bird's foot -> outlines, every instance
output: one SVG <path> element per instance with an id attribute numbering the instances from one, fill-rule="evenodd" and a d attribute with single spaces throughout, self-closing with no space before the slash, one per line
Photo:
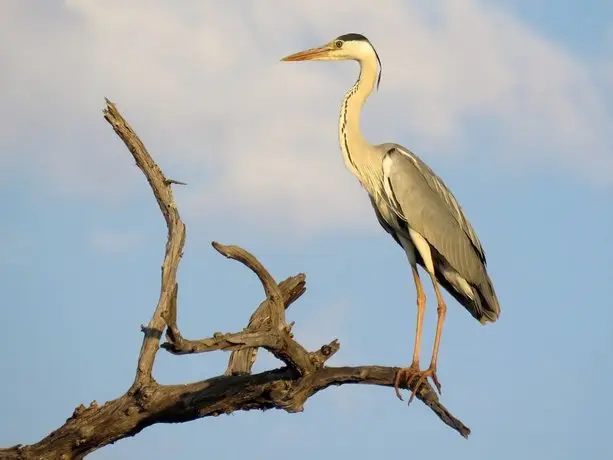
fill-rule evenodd
<path id="1" fill-rule="evenodd" d="M 398 387 L 401 380 L 406 380 L 406 385 L 410 390 L 412 382 L 415 382 L 410 399 L 409 399 L 408 404 L 410 404 L 416 395 L 422 385 L 426 382 L 428 377 L 431 378 L 439 394 L 441 394 L 441 385 L 436 374 L 436 366 L 431 365 L 429 368 L 423 371 L 419 369 L 419 365 L 413 362 L 410 366 L 399 369 L 396 375 L 394 387 L 396 392 L 397 397 L 401 400 L 403 400 Z"/>

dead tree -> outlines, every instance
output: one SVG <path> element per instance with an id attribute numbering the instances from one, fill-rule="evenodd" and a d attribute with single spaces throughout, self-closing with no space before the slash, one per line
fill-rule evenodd
<path id="1" fill-rule="evenodd" d="M 132 386 L 121 396 L 100 406 L 94 401 L 87 407 L 79 405 L 64 424 L 35 444 L 0 449 L 0 459 L 79 459 L 104 446 L 134 435 L 152 424 L 182 422 L 244 410 L 280 408 L 290 413 L 302 411 L 305 403 L 312 395 L 333 385 L 358 384 L 392 386 L 398 368 L 377 366 L 337 367 L 326 366 L 326 361 L 339 350 L 340 344 L 336 339 L 314 351 L 308 351 L 295 339 L 285 318 L 285 310 L 305 292 L 305 274 L 298 274 L 278 283 L 254 256 L 240 247 L 212 243 L 214 248 L 225 257 L 241 262 L 258 276 L 264 288 L 265 298 L 252 315 L 246 328 L 237 333 L 215 333 L 209 338 L 190 340 L 183 338 L 177 325 L 177 271 L 182 255 L 186 234 L 186 228 L 173 197 L 172 185 L 180 182 L 167 178 L 152 158 L 142 142 L 114 105 L 107 99 L 104 117 L 123 141 L 147 179 L 166 222 L 168 233 L 163 263 L 159 301 L 148 325 L 141 328 L 144 335 Z M 226 374 L 195 383 L 180 385 L 162 385 L 153 378 L 152 371 L 157 351 L 160 347 L 176 355 L 226 350 L 232 352 Z M 416 396 L 434 412 L 443 422 L 466 438 L 471 431 L 441 404 L 433 388 L 425 383 Z M 284 367 L 252 375 L 251 369 L 255 361 L 258 348 L 264 348 L 284 363 Z M 165 330 L 166 342 L 160 345 L 161 336 Z"/>

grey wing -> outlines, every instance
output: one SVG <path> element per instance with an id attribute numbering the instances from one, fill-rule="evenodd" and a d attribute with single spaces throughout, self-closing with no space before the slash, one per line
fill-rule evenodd
<path id="1" fill-rule="evenodd" d="M 454 196 L 439 177 L 413 153 L 401 147 L 392 144 L 383 159 L 384 190 L 390 205 L 407 224 L 425 238 L 445 259 L 449 265 L 470 283 L 480 283 L 486 275 L 485 271 L 486 259 L 481 243 Z"/>

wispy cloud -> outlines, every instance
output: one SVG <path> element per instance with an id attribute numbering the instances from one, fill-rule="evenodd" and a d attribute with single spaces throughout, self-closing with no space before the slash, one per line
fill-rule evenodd
<path id="1" fill-rule="evenodd" d="M 606 62 L 588 62 L 535 32 L 509 13 L 475 0 L 443 0 L 425 3 L 390 0 L 384 9 L 367 0 L 347 2 L 302 1 L 244 3 L 201 1 L 180 2 L 67 0 L 37 9 L 15 0 L 4 3 L 0 23 L 0 56 L 4 65 L 0 80 L 6 95 L 0 114 L 6 121 L 0 128 L 0 162 L 4 170 L 18 168 L 44 180 L 45 185 L 90 197 L 108 197 L 109 182 L 119 198 L 134 183 L 133 172 L 114 136 L 100 117 L 103 96 L 115 100 L 162 164 L 189 183 L 190 212 L 241 214 L 241 221 L 263 226 L 275 215 L 275 225 L 310 233 L 326 230 L 372 228 L 366 197 L 360 197 L 356 181 L 344 170 L 336 140 L 336 119 L 340 98 L 357 74 L 355 65 L 284 64 L 278 57 L 349 31 L 361 31 L 371 38 L 385 63 L 382 88 L 367 107 L 364 126 L 373 142 L 394 140 L 413 148 L 416 144 L 428 150 L 427 155 L 462 152 L 467 137 L 480 136 L 480 122 L 486 120 L 504 134 L 486 162 L 515 164 L 518 169 L 547 165 L 574 178 L 610 184 L 613 170 L 613 111 L 607 103 L 613 90 L 597 76 Z M 19 47 L 8 38 L 20 36 Z"/>

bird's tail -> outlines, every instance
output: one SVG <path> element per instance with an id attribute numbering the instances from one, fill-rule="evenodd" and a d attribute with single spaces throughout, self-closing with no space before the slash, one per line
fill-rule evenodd
<path id="1" fill-rule="evenodd" d="M 437 280 L 455 299 L 469 311 L 472 316 L 483 324 L 496 321 L 500 314 L 500 306 L 490 277 L 485 272 L 483 281 L 478 284 L 468 283 L 472 291 L 472 296 L 468 296 L 458 284 L 456 276 L 447 271 L 443 271 L 437 274 Z"/>
<path id="2" fill-rule="evenodd" d="M 475 297 L 475 303 L 479 303 L 478 311 L 482 314 L 477 318 L 482 324 L 486 324 L 488 322 L 494 322 L 499 318 L 501 310 L 500 309 L 500 305 L 494 289 L 492 281 L 487 273 L 485 275 L 485 280 L 477 286 L 472 286 Z"/>

